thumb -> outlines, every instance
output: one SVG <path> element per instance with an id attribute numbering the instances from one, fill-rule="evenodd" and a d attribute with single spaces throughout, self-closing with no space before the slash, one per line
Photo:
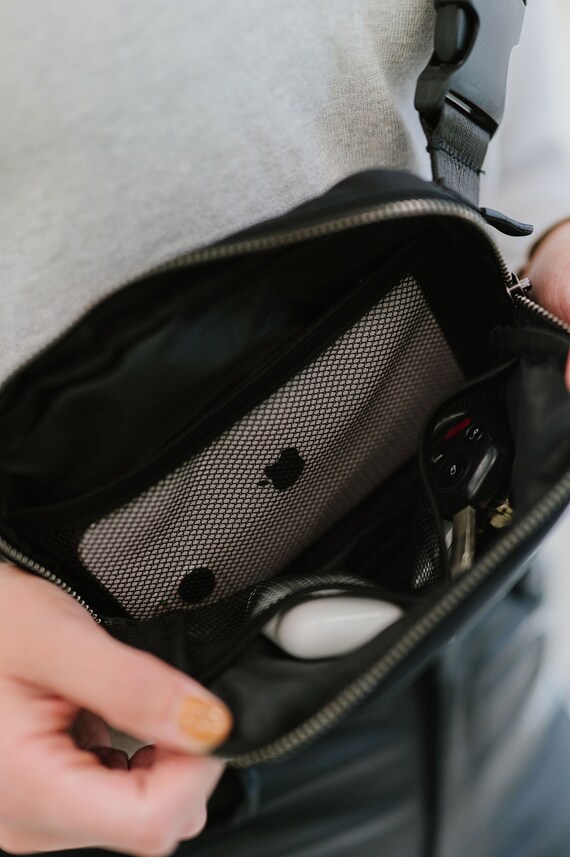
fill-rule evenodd
<path id="1" fill-rule="evenodd" d="M 37 646 L 23 646 L 16 654 L 17 663 L 12 662 L 12 668 L 18 675 L 98 715 L 114 727 L 146 743 L 152 743 L 167 749 L 198 753 L 206 753 L 222 743 L 231 731 L 232 717 L 226 705 L 192 679 L 153 656 L 121 643 L 110 636 L 103 628 L 82 616 L 68 615 L 55 611 L 42 617 L 43 628 L 37 630 L 42 643 L 42 656 L 38 657 Z"/>

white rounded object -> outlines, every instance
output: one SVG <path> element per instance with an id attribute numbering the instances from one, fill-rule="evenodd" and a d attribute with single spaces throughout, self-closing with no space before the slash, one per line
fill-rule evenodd
<path id="1" fill-rule="evenodd" d="M 365 597 L 332 597 L 320 596 L 311 598 L 273 617 L 261 631 L 288 654 L 301 659 L 317 659 L 345 655 L 365 644 L 404 615 L 403 610 L 392 603 Z"/>

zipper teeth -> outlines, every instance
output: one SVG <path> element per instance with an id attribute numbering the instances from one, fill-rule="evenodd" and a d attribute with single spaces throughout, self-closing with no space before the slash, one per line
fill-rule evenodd
<path id="1" fill-rule="evenodd" d="M 80 595 L 56 575 L 45 568 L 45 567 L 24 555 L 23 553 L 13 548 L 5 539 L 0 536 L 0 551 L 4 557 L 15 562 L 54 584 L 76 600 L 92 617 L 97 623 L 101 623 L 101 619 L 89 605 L 82 599 Z"/>
<path id="2" fill-rule="evenodd" d="M 515 303 L 523 306 L 530 312 L 566 334 L 570 335 L 570 325 L 566 323 L 535 302 L 535 301 L 523 295 L 515 294 L 511 297 Z"/>
<path id="3" fill-rule="evenodd" d="M 322 709 L 298 727 L 279 739 L 253 752 L 242 754 L 228 760 L 229 765 L 240 768 L 280 759 L 314 739 L 320 732 L 331 727 L 373 691 L 380 681 L 393 669 L 473 592 L 511 552 L 528 539 L 543 525 L 563 508 L 570 498 L 570 474 L 567 474 L 549 493 L 547 497 L 521 521 L 490 551 L 488 555 L 457 581 L 452 590 L 416 624 L 398 640 L 392 649 Z"/>
<path id="4" fill-rule="evenodd" d="M 221 244 L 192 251 L 165 263 L 159 265 L 145 273 L 144 278 L 182 267 L 230 258 L 258 251 L 282 247 L 295 242 L 328 235 L 344 230 L 394 219 L 401 219 L 432 215 L 457 216 L 471 223 L 479 228 L 493 248 L 506 283 L 511 285 L 511 275 L 500 250 L 490 235 L 484 218 L 477 212 L 461 204 L 442 200 L 430 200 L 416 198 L 387 203 L 346 216 L 300 228 L 230 243 Z M 139 276 L 124 285 L 136 282 L 143 278 Z"/>

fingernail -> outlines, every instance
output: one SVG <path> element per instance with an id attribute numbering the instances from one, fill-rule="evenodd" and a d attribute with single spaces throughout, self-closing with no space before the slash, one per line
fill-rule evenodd
<path id="1" fill-rule="evenodd" d="M 211 749 L 222 743 L 229 733 L 232 725 L 231 714 L 224 704 L 194 697 L 186 697 L 181 706 L 179 716 L 179 726 L 185 734 L 193 739 L 205 750 Z"/>

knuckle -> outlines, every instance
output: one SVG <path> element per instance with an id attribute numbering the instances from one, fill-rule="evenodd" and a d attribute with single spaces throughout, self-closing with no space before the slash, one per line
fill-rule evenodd
<path id="1" fill-rule="evenodd" d="M 174 817 L 172 812 L 167 815 L 163 814 L 147 821 L 146 829 L 142 831 L 142 849 L 155 857 L 160 857 L 164 854 L 170 854 L 178 845 L 182 841 L 194 838 L 200 834 L 206 825 L 207 817 L 207 809 L 205 803 L 200 806 L 194 806 L 184 813 L 183 821 L 181 821 L 180 813 Z"/>
<path id="2" fill-rule="evenodd" d="M 147 857 L 168 857 L 175 852 L 179 844 L 179 840 L 172 837 L 163 837 L 155 836 L 149 838 L 139 846 L 137 852 Z"/>
<path id="3" fill-rule="evenodd" d="M 29 847 L 24 842 L 21 835 L 9 831 L 3 830 L 0 833 L 0 845 L 6 853 L 16 855 L 21 854 L 25 854 L 29 851 Z"/>
<path id="4" fill-rule="evenodd" d="M 206 825 L 207 819 L 207 811 L 206 806 L 196 809 L 186 823 L 184 827 L 184 839 L 192 839 L 199 835 L 203 830 Z"/>
<path id="5" fill-rule="evenodd" d="M 178 843 L 178 839 L 173 832 L 172 825 L 167 823 L 164 819 L 160 819 L 150 817 L 139 829 L 135 844 L 139 850 L 150 857 L 162 857 L 162 855 L 169 854 L 175 849 Z"/>
<path id="6" fill-rule="evenodd" d="M 171 847 L 159 851 L 141 852 L 139 857 L 171 857 L 177 852 L 179 842 L 175 842 Z"/>
<path id="7" fill-rule="evenodd" d="M 175 853 L 177 851 L 179 842 L 177 840 L 167 848 L 159 851 L 153 851 L 144 857 L 172 857 Z"/>

